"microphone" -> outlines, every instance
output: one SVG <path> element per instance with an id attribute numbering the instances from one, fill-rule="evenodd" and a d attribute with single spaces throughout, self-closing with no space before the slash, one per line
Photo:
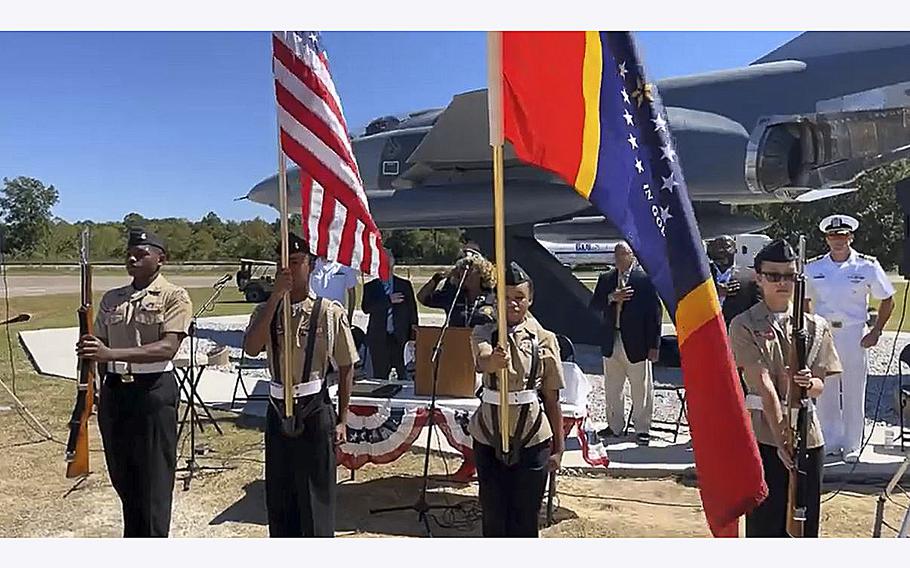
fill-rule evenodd
<path id="1" fill-rule="evenodd" d="M 31 314 L 27 313 L 23 313 L 2 322 L 0 322 L 0 325 L 5 325 L 24 322 L 31 320 Z"/>
<path id="2" fill-rule="evenodd" d="M 213 288 L 217 288 L 222 286 L 224 285 L 232 279 L 233 275 L 229 273 L 227 273 L 219 279 L 213 286 Z"/>

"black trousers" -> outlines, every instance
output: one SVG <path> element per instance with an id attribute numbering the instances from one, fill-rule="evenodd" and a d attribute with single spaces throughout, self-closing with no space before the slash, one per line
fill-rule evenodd
<path id="1" fill-rule="evenodd" d="M 786 530 L 786 522 L 789 478 L 788 471 L 779 459 L 776 446 L 758 444 L 765 478 L 770 493 L 765 501 L 746 517 L 746 537 L 788 537 Z M 824 447 L 808 450 L 808 477 L 807 488 L 808 496 L 806 519 L 804 526 L 804 537 L 817 538 L 819 533 L 820 499 L 823 465 Z"/>
<path id="2" fill-rule="evenodd" d="M 404 346 L 404 342 L 400 341 L 394 334 L 385 333 L 378 337 L 374 335 L 367 338 L 370 352 L 374 378 L 387 379 L 391 368 L 395 368 L 398 375 L 398 380 L 404 380 L 406 377 L 405 365 L 403 356 Z"/>
<path id="3" fill-rule="evenodd" d="M 334 441 L 335 413 L 331 405 L 326 401 L 305 419 L 304 431 L 299 437 L 291 438 L 281 433 L 279 413 L 272 404 L 268 405 L 265 439 L 265 466 L 266 500 L 270 537 L 333 537 L 335 525 L 336 483 L 336 458 Z"/>
<path id="4" fill-rule="evenodd" d="M 135 375 L 132 383 L 123 383 L 120 375 L 107 374 L 103 382 L 99 404 L 99 423 L 110 480 L 122 503 L 124 526 L 124 537 L 168 537 L 171 518 L 173 490 L 175 479 L 177 435 L 177 405 L 178 389 L 173 372 L 155 374 Z"/>
<path id="5" fill-rule="evenodd" d="M 473 445 L 479 485 L 479 493 L 482 510 L 482 531 L 484 537 L 537 537 L 539 512 L 548 477 L 547 464 L 550 454 L 550 441 L 522 449 L 517 463 L 513 466 L 507 466 L 497 459 L 494 448 L 475 440 Z"/>

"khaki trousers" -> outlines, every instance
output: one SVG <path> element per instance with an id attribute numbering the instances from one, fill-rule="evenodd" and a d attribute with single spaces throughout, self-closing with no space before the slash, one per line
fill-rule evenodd
<path id="1" fill-rule="evenodd" d="M 653 407 L 653 386 L 652 363 L 646 359 L 637 363 L 629 362 L 622 342 L 621 335 L 617 329 L 614 345 L 613 356 L 603 359 L 605 386 L 606 408 L 608 426 L 618 435 L 623 433 L 625 426 L 624 398 L 623 391 L 626 380 L 629 381 L 633 406 L 632 415 L 636 434 L 649 433 Z"/>

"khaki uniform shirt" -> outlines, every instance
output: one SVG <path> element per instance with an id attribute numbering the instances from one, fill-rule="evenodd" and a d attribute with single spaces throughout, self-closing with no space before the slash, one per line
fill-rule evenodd
<path id="1" fill-rule="evenodd" d="M 353 366 L 359 359 L 344 307 L 339 303 L 323 298 L 316 330 L 310 377 L 304 380 L 302 376 L 305 363 L 305 354 L 310 318 L 316 298 L 310 294 L 304 301 L 291 304 L 292 311 L 291 324 L 294 334 L 291 341 L 293 367 L 292 372 L 293 384 L 324 378 L 329 355 L 333 357 L 338 366 Z M 278 309 L 274 317 L 273 324 L 277 322 L 277 353 L 273 348 L 270 334 L 267 344 L 267 353 L 272 380 L 276 383 L 282 383 L 281 376 L 276 372 L 275 361 L 281 361 L 281 351 L 283 343 L 282 309 Z M 251 316 L 250 323 L 254 321 L 264 309 L 267 304 L 263 303 L 257 306 Z"/>
<path id="2" fill-rule="evenodd" d="M 784 412 L 788 388 L 792 382 L 785 371 L 792 342 L 792 325 L 789 317 L 781 324 L 769 310 L 763 301 L 732 319 L 729 332 L 732 350 L 738 367 L 759 366 L 769 370 Z M 808 337 L 807 363 L 813 375 L 824 380 L 829 375 L 843 371 L 835 348 L 830 328 L 824 318 L 811 314 L 805 314 Z M 750 410 L 753 429 L 758 442 L 767 445 L 776 445 L 770 428 L 761 410 Z M 817 414 L 813 412 L 811 421 L 808 427 L 807 447 L 811 449 L 822 446 L 824 442 Z M 760 385 L 746 380 L 748 394 L 758 394 Z"/>
<path id="3" fill-rule="evenodd" d="M 555 334 L 543 328 L 537 320 L 528 314 L 527 318 L 508 332 L 511 363 L 508 376 L 510 392 L 526 390 L 558 390 L 565 387 L 558 343 Z M 523 431 L 516 438 L 518 444 L 526 437 L 531 435 L 524 447 L 529 447 L 543 442 L 551 438 L 553 433 L 541 403 L 536 399 L 531 404 Z M 492 446 L 497 446 L 496 441 L 486 439 L 480 424 L 481 419 L 491 435 L 498 436 L 499 426 L 493 419 L 493 405 L 483 402 L 471 418 L 468 429 L 471 435 L 480 442 Z M 472 348 L 475 360 L 482 355 L 489 355 L 493 349 L 492 335 L 497 328 L 496 322 L 475 327 L 472 336 Z M 533 348 L 532 339 L 537 337 L 539 345 L 539 358 L 537 380 L 529 386 L 527 380 L 531 370 Z M 516 432 L 521 406 L 509 406 L 510 437 Z M 497 390 L 498 375 L 483 374 L 483 385 L 485 389 Z M 531 433 L 539 413 L 543 414 L 538 431 Z"/>
<path id="4" fill-rule="evenodd" d="M 156 342 L 163 338 L 166 333 L 177 333 L 183 335 L 187 333 L 193 316 L 191 300 L 186 290 L 172 284 L 160 273 L 147 288 L 137 291 L 132 284 L 108 291 L 103 297 L 94 324 L 95 336 L 102 340 L 109 348 L 132 348 Z"/>

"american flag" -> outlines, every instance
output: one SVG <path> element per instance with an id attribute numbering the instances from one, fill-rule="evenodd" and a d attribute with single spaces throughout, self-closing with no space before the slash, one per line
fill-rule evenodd
<path id="1" fill-rule="evenodd" d="M 281 151 L 300 168 L 303 234 L 310 244 L 311 252 L 384 279 L 388 278 L 388 260 L 382 248 L 380 232 L 369 211 L 368 203 L 352 148 L 340 101 L 328 68 L 328 61 L 317 32 L 286 31 L 273 33 L 273 68 L 280 135 Z"/>

